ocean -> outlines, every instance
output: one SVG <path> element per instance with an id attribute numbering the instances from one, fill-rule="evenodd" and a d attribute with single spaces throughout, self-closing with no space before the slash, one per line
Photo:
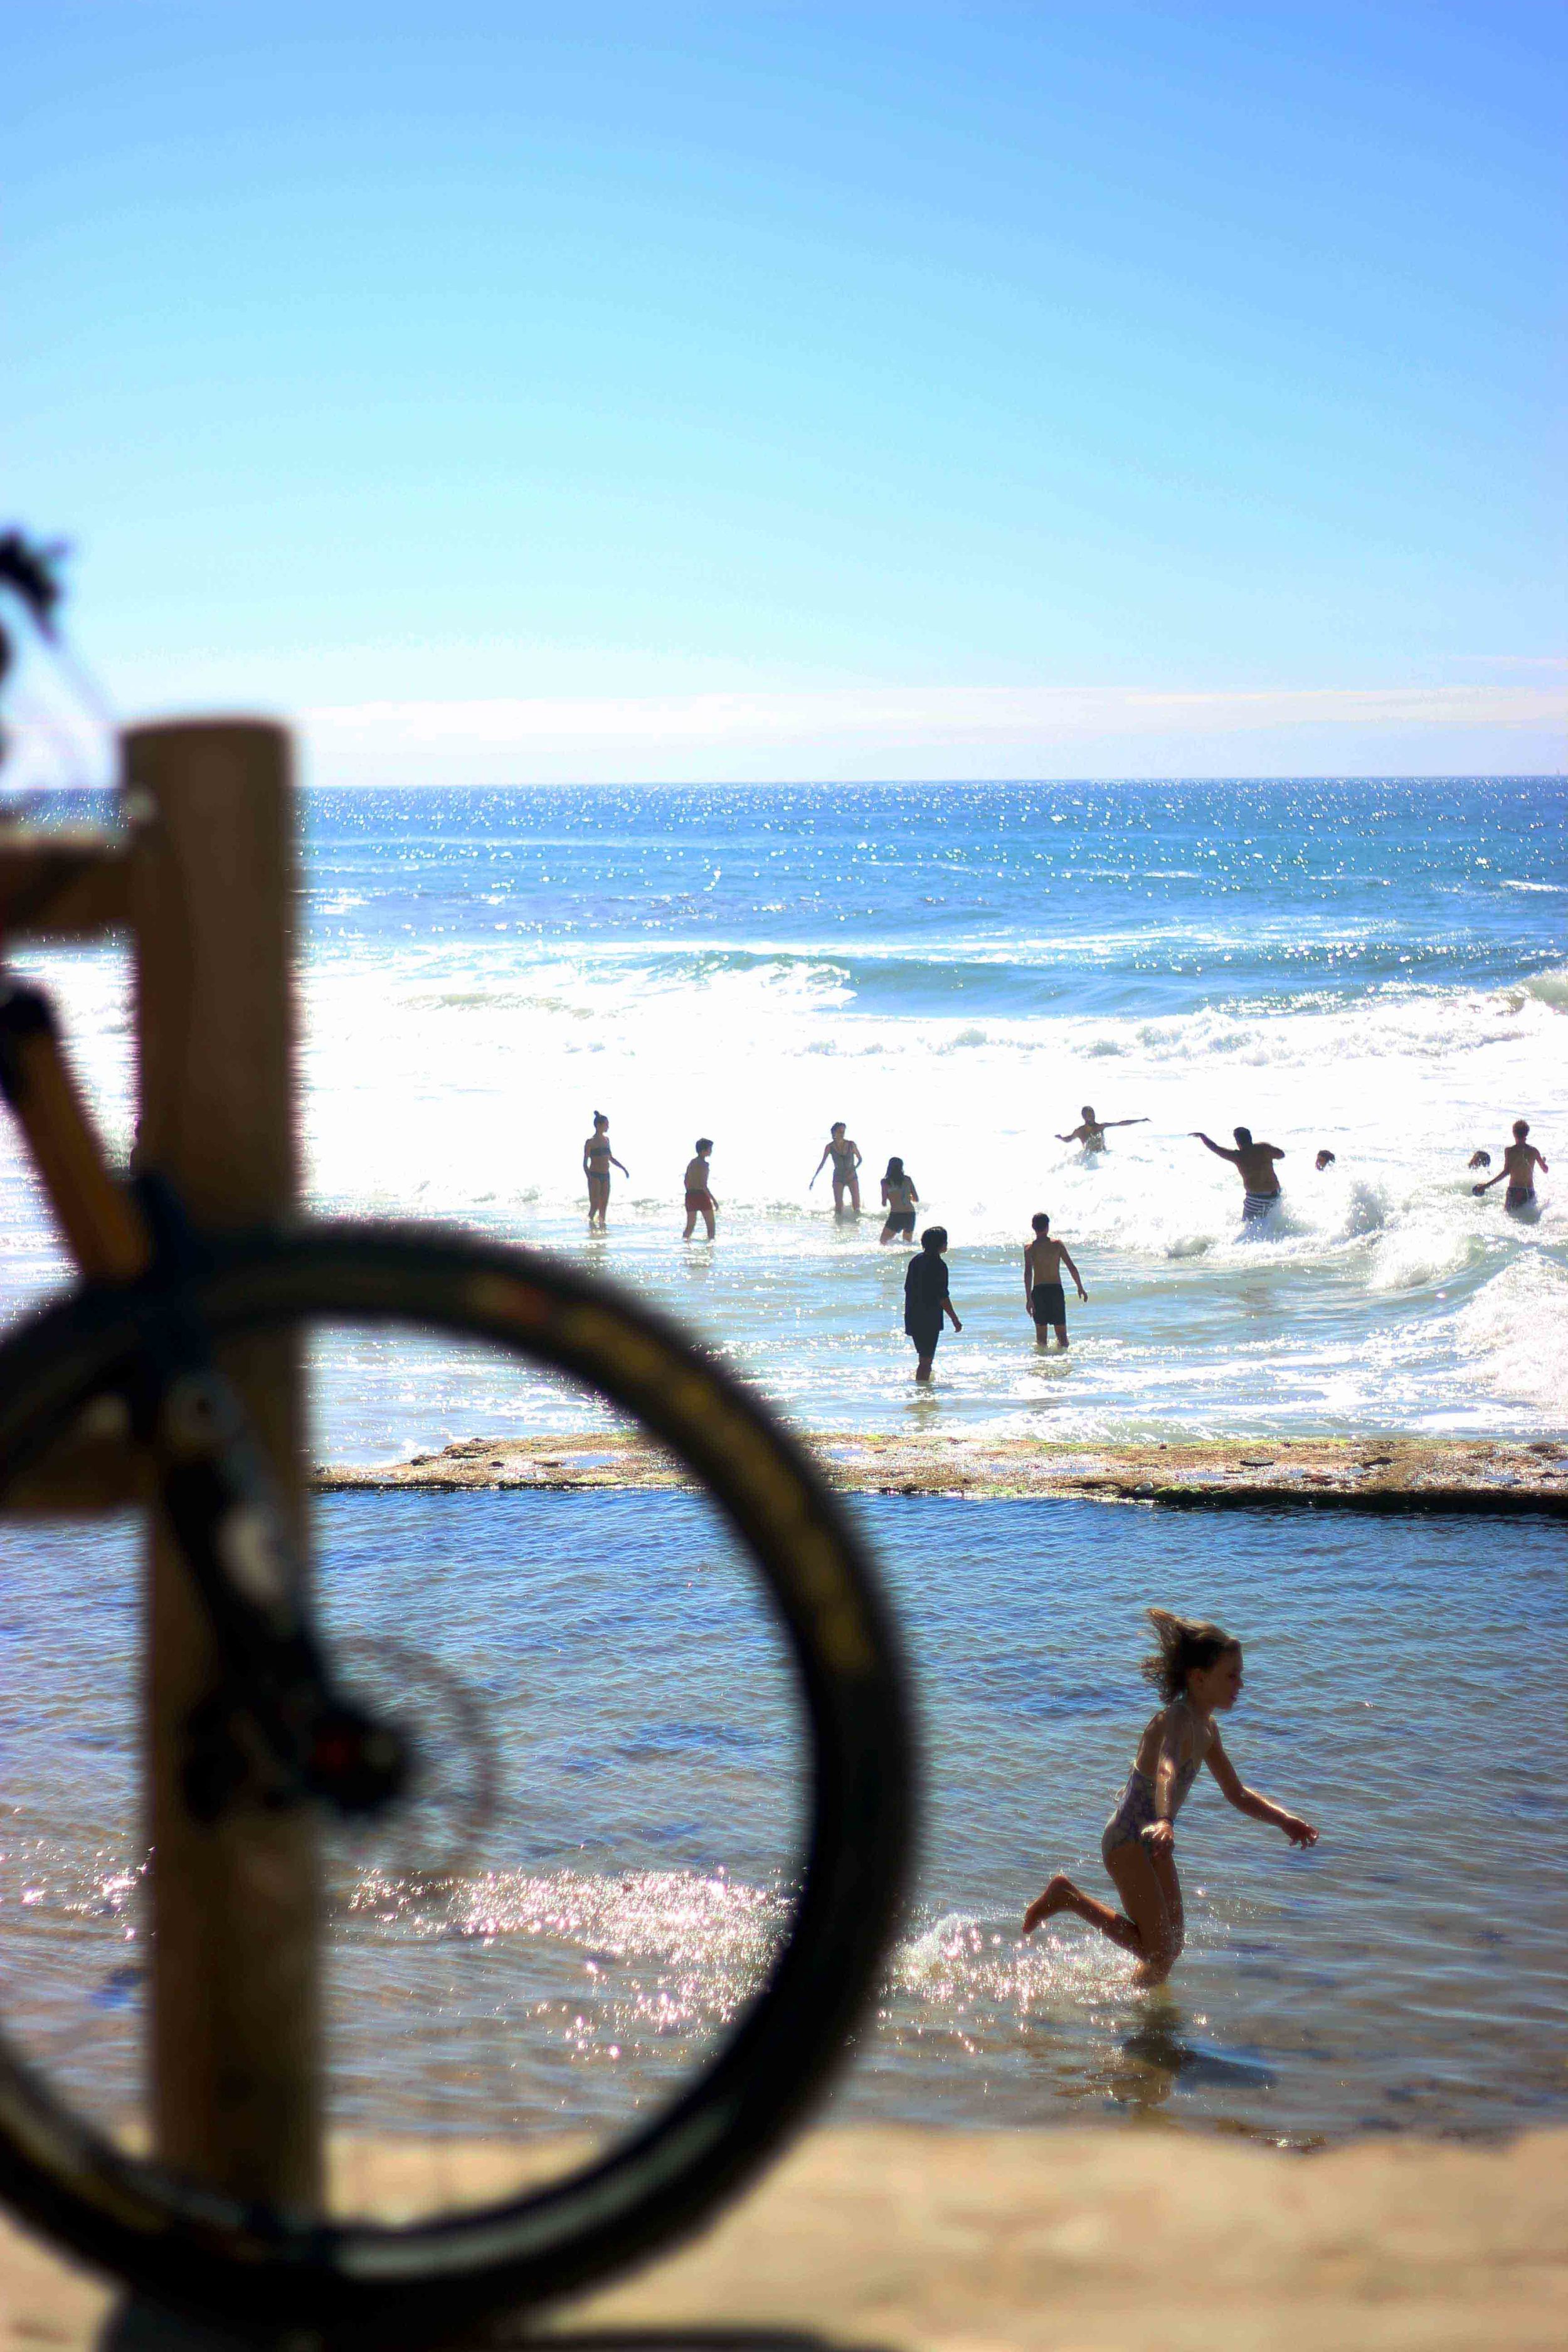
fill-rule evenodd
<path id="1" fill-rule="evenodd" d="M 1552 1174 L 1529 1223 L 1473 1196 L 1467 1161 L 1524 1115 L 1549 1162 L 1565 1146 L 1568 871 L 1558 782 L 1364 782 L 307 794 L 300 1003 L 308 1199 L 320 1212 L 428 1217 L 572 1253 L 664 1304 L 805 1430 L 961 1430 L 1085 1438 L 1382 1430 L 1551 1434 L 1568 1423 L 1568 1223 Z M 1303 2147 L 1367 2131 L 1496 2132 L 1568 2113 L 1560 1957 L 1568 1915 L 1561 1705 L 1568 1656 L 1560 1528 L 1236 1512 L 1212 1518 L 1096 1504 L 872 1498 L 856 1505 L 906 1624 L 926 1754 L 923 1843 L 908 1916 L 837 2112 L 967 2125 L 1160 2118 Z M 794 1691 L 768 1618 L 702 1504 L 667 1494 L 324 1496 L 317 1519 L 323 1605 L 363 1671 L 457 1693 L 487 1752 L 495 1803 L 432 1818 L 423 1849 L 345 1852 L 334 1861 L 330 2024 L 333 2116 L 346 2132 L 616 2131 L 657 2099 L 745 2001 L 786 1918 L 800 1832 Z M 142 1993 L 134 1762 L 134 1539 L 113 1525 L 6 1530 L 0 1737 L 0 1997 L 9 2031 L 109 2124 L 133 2121 Z M 1201 1790 L 1182 1822 L 1189 1947 L 1167 1996 L 1133 1996 L 1125 1960 L 1068 1921 L 1019 1947 L 1021 1908 L 1055 1867 L 1101 1885 L 1097 1843 L 1149 1704 L 1133 1670 L 1149 1601 L 1223 1616 L 1247 1643 L 1248 1688 L 1226 1737 L 1245 1776 L 1321 1822 L 1321 1846 L 1302 1856 Z M 461 1437 L 595 1427 L 595 1402 L 473 1351 L 331 1331 L 313 1357 L 316 1459 L 395 1459 Z M 963 1320 L 919 1396 L 900 1317 L 902 1257 L 807 1183 L 834 1118 L 862 1145 L 869 1181 L 897 1151 L 952 1238 L 952 1293 Z M 119 1149 L 132 1127 L 126 971 L 117 952 L 27 952 L 54 985 Z M 1018 1265 L 1031 1212 L 1044 1208 L 1084 1274 L 1070 1357 L 1036 1356 Z M 15 1156 L 0 1165 L 0 1303 L 14 1315 L 63 1275 Z M 1244 1230 L 1237 1177 L 1190 1137 L 1241 1124 L 1284 1148 L 1280 1210 Z M 605 1238 L 587 1236 L 580 1145 L 602 1108 L 621 1160 Z M 718 1241 L 681 1243 L 681 1172 L 698 1133 L 713 1135 Z M 1059 1141 L 1086 1101 L 1121 1129 L 1097 1162 Z"/>
<path id="2" fill-rule="evenodd" d="M 303 1096 L 310 1200 L 320 1211 L 432 1217 L 575 1253 L 664 1302 L 805 1429 L 951 1426 L 1081 1438 L 1378 1431 L 1554 1433 L 1568 1412 L 1568 1193 L 1548 1178 L 1532 1224 L 1472 1195 L 1471 1150 L 1500 1152 L 1521 1115 L 1550 1161 L 1568 1112 L 1568 790 L 1560 780 L 318 793 L 304 797 Z M 896 1152 L 951 1237 L 952 1288 L 965 1330 L 942 1341 L 934 1396 L 914 1395 L 901 1319 L 901 1252 L 879 1249 L 878 1177 Z M 130 1131 L 123 960 L 98 949 L 30 956 L 62 986 L 77 1045 L 122 1145 Z M 1020 1251 L 1041 1208 L 1080 1265 L 1090 1303 L 1071 1312 L 1071 1361 L 1037 1358 L 1023 1303 Z M 0 1305 L 33 1294 L 59 1272 L 35 1203 L 0 1160 Z M 1190 1131 L 1227 1141 L 1238 1123 L 1284 1149 L 1282 1204 L 1262 1229 L 1242 1229 L 1239 1181 Z M 866 1216 L 840 1223 L 815 1165 L 837 1118 L 864 1151 Z M 682 1246 L 681 1175 L 698 1134 L 713 1136 L 719 1242 Z M 587 1241 L 581 1145 L 601 1108 L 619 1159 L 606 1239 Z M 1089 1102 L 1103 1119 L 1136 1118 L 1096 1161 L 1060 1141 Z M 591 1420 L 584 1402 L 542 1392 L 515 1433 Z M 363 1459 L 388 1450 L 388 1432 L 343 1427 L 340 1442 Z M 449 1434 L 475 1429 L 453 1399 Z"/>

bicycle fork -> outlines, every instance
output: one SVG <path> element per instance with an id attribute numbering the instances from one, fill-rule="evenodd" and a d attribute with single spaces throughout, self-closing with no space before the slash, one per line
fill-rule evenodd
<path id="1" fill-rule="evenodd" d="M 200 1247 L 175 1193 L 159 1179 L 142 1175 L 128 1190 L 115 1181 L 65 1060 L 51 1003 L 41 990 L 0 977 L 0 1084 L 70 1252 L 84 1279 L 124 1288 L 142 1339 L 138 1363 L 125 1391 L 132 1434 L 153 1464 L 159 1502 L 205 1608 L 221 1665 L 218 1685 L 188 1719 L 183 1781 L 193 1816 L 211 1822 L 247 1794 L 276 1806 L 316 1798 L 345 1815 L 373 1814 L 406 1787 L 411 1761 L 402 1735 L 363 1713 L 336 1689 L 304 1607 L 302 1565 L 289 1538 L 274 1485 L 234 1389 L 216 1365 L 194 1288 Z"/>

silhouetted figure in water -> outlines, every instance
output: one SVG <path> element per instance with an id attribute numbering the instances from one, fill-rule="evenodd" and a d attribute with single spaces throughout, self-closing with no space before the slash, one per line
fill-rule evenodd
<path id="1" fill-rule="evenodd" d="M 886 1220 L 879 1240 L 882 1245 L 896 1240 L 912 1241 L 915 1214 L 919 1195 L 912 1179 L 907 1174 L 901 1157 L 889 1158 L 881 1184 L 881 1198 L 887 1211 Z"/>
<path id="2" fill-rule="evenodd" d="M 1534 1172 L 1538 1167 L 1543 1174 L 1549 1172 L 1548 1164 L 1541 1153 L 1528 1142 L 1529 1122 L 1521 1118 L 1512 1124 L 1513 1142 L 1502 1152 L 1503 1167 L 1497 1175 L 1471 1189 L 1480 1197 L 1498 1183 L 1507 1180 L 1504 1205 L 1507 1210 L 1517 1213 L 1535 1206 Z"/>
<path id="3" fill-rule="evenodd" d="M 908 1263 L 905 1280 L 905 1330 L 915 1345 L 917 1355 L 916 1381 L 929 1383 L 945 1313 L 957 1332 L 963 1326 L 949 1297 L 949 1271 L 942 1255 L 949 1242 L 945 1227 L 927 1227 L 921 1238 L 921 1248 Z"/>
<path id="4" fill-rule="evenodd" d="M 1286 1156 L 1280 1149 L 1265 1142 L 1255 1142 L 1249 1129 L 1239 1126 L 1233 1129 L 1237 1148 L 1221 1147 L 1202 1131 L 1192 1131 L 1194 1139 L 1203 1141 L 1209 1150 L 1236 1166 L 1245 1186 L 1243 1221 L 1253 1222 L 1265 1218 L 1279 1197 L 1280 1188 L 1273 1163 Z"/>
<path id="5" fill-rule="evenodd" d="M 1069 1910 L 1137 1958 L 1133 1985 L 1152 1988 L 1168 1978 L 1184 1941 L 1183 1900 L 1174 1858 L 1174 1818 L 1205 1761 L 1228 1801 L 1244 1814 L 1279 1828 L 1296 1847 L 1310 1847 L 1319 1841 L 1317 1828 L 1243 1785 L 1225 1751 L 1214 1717 L 1233 1707 L 1243 1685 L 1241 1644 L 1215 1624 L 1180 1618 L 1160 1608 L 1147 1610 L 1158 1646 L 1139 1667 L 1165 1702 L 1143 1729 L 1126 1786 L 1101 1838 L 1102 1860 L 1123 1906 L 1121 1912 L 1082 1892 L 1066 1874 L 1054 1875 L 1024 1915 L 1025 1936 L 1052 1916 Z"/>
<path id="6" fill-rule="evenodd" d="M 688 1164 L 684 1177 L 686 1218 L 683 1238 L 691 1239 L 699 1215 L 703 1219 L 707 1238 L 711 1241 L 715 1236 L 715 1213 L 718 1204 L 710 1188 L 710 1156 L 714 1147 L 711 1139 L 697 1139 L 694 1157 Z"/>
<path id="7" fill-rule="evenodd" d="M 629 1178 L 629 1172 L 611 1150 L 606 1116 L 596 1111 L 594 1115 L 594 1131 L 584 1146 L 584 1169 L 587 1179 L 589 1209 L 588 1222 L 590 1229 L 604 1230 L 611 1187 L 610 1168 L 617 1168 Z"/>
<path id="8" fill-rule="evenodd" d="M 1079 1271 L 1064 1244 L 1049 1235 L 1049 1215 L 1040 1212 L 1031 1219 L 1035 1238 L 1024 1248 L 1023 1267 L 1026 1306 L 1034 1321 L 1037 1347 L 1047 1347 L 1048 1330 L 1054 1328 L 1059 1349 L 1068 1349 L 1065 1295 L 1061 1276 L 1064 1265 L 1072 1277 L 1080 1301 L 1087 1303 L 1087 1296 Z"/>
<path id="9" fill-rule="evenodd" d="M 1079 1142 L 1084 1158 L 1095 1155 L 1106 1150 L 1105 1138 L 1108 1129 L 1149 1123 L 1147 1118 L 1108 1121 L 1099 1121 L 1092 1107 L 1086 1105 L 1081 1108 L 1079 1126 L 1067 1135 L 1058 1135 L 1057 1139 L 1068 1142 Z"/>
<path id="10" fill-rule="evenodd" d="M 1317 1171 L 1321 1173 L 1336 1164 L 1336 1155 L 1331 1149 L 1323 1148 L 1318 1151 L 1314 1164 Z"/>
<path id="11" fill-rule="evenodd" d="M 846 1138 L 846 1122 L 834 1122 L 830 1129 L 830 1136 L 808 1185 L 809 1192 L 825 1164 L 832 1160 L 832 1183 L 836 1213 L 845 1214 L 847 1195 L 853 1213 L 858 1214 L 861 1207 L 858 1173 L 863 1156 L 858 1144 Z"/>

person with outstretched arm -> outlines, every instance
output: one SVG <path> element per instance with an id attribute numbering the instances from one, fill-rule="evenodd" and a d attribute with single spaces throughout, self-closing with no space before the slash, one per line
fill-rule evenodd
<path id="1" fill-rule="evenodd" d="M 1237 1167 L 1245 1188 L 1243 1213 L 1244 1222 L 1254 1222 L 1266 1218 L 1280 1196 L 1280 1187 L 1273 1164 L 1286 1156 L 1282 1150 L 1268 1143 L 1255 1141 L 1250 1129 L 1238 1126 L 1233 1129 L 1236 1149 L 1220 1146 L 1202 1131 L 1192 1131 L 1194 1139 L 1202 1141 L 1210 1151 Z"/>
<path id="2" fill-rule="evenodd" d="M 1149 1123 L 1147 1118 L 1105 1121 L 1097 1119 L 1093 1108 L 1086 1105 L 1081 1108 L 1081 1124 L 1068 1134 L 1057 1136 L 1057 1139 L 1066 1142 L 1079 1142 L 1085 1157 L 1100 1153 L 1106 1149 L 1105 1137 L 1108 1129 Z"/>

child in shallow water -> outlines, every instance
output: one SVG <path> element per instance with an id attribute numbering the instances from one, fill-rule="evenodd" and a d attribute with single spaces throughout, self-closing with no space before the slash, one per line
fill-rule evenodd
<path id="1" fill-rule="evenodd" d="M 1252 1818 L 1278 1826 L 1300 1848 L 1317 1843 L 1319 1830 L 1243 1784 L 1225 1751 L 1214 1717 L 1233 1707 L 1243 1685 L 1241 1644 L 1217 1625 L 1152 1608 L 1147 1612 L 1158 1645 L 1139 1668 L 1166 1702 L 1144 1727 L 1127 1783 L 1102 1837 L 1102 1860 L 1124 1906 L 1121 1914 L 1084 1893 L 1066 1875 L 1054 1875 L 1024 1916 L 1024 1935 L 1059 1912 L 1071 1911 L 1137 1958 L 1134 1984 L 1152 1988 L 1167 1978 L 1184 1943 L 1183 1901 L 1174 1856 L 1173 1822 L 1202 1765 L 1206 1762 L 1229 1802 Z"/>

